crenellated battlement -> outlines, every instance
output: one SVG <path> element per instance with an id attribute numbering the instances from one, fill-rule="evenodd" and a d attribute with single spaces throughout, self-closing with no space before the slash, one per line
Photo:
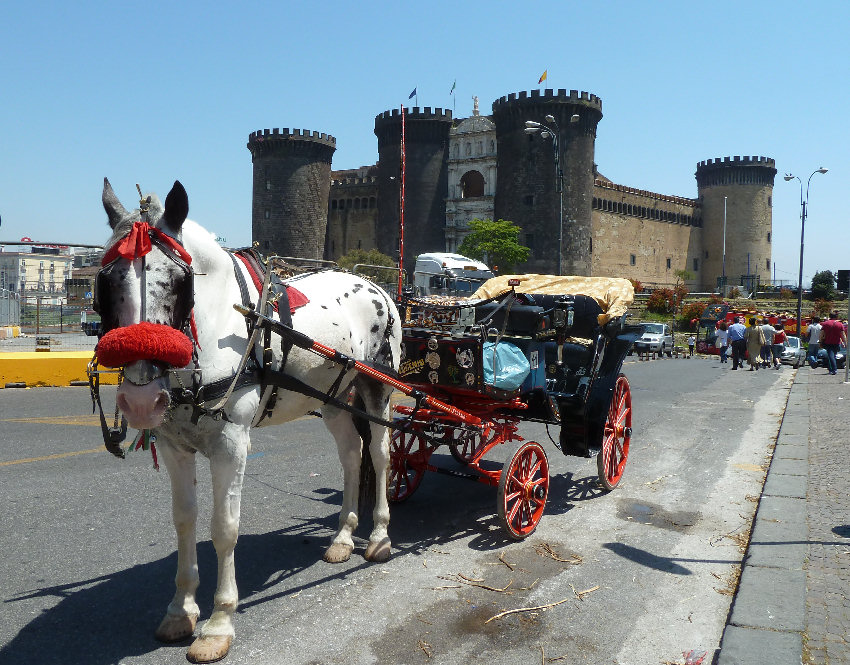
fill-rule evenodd
<path id="1" fill-rule="evenodd" d="M 558 89 L 556 93 L 553 89 L 537 90 L 523 91 L 506 95 L 493 102 L 493 112 L 503 105 L 547 103 L 568 103 L 595 108 L 601 112 L 602 108 L 602 100 L 598 96 L 584 91 L 570 90 L 568 94 L 566 89 Z"/>
<path id="2" fill-rule="evenodd" d="M 303 129 L 276 128 L 272 129 L 257 130 L 249 135 L 249 150 L 252 145 L 264 143 L 270 141 L 298 141 L 311 142 L 320 144 L 335 148 L 336 144 L 336 140 L 334 136 L 324 133 Z"/>
<path id="3" fill-rule="evenodd" d="M 733 166 L 743 166 L 747 165 L 760 166 L 775 168 L 775 159 L 762 156 L 737 156 L 731 157 L 727 156 L 722 158 L 717 158 L 700 161 L 697 165 L 697 169 L 716 168 L 723 168 Z"/>
<path id="4" fill-rule="evenodd" d="M 409 108 L 405 107 L 404 112 L 406 120 L 433 120 L 451 122 L 453 117 L 451 109 L 434 108 L 426 106 L 421 109 L 418 107 Z M 375 121 L 376 127 L 383 122 L 400 122 L 401 118 L 400 109 L 397 108 L 380 113 L 376 116 Z"/>
<path id="5" fill-rule="evenodd" d="M 594 186 L 598 188 L 602 188 L 623 193 L 627 193 L 654 199 L 654 200 L 695 207 L 699 203 L 697 199 L 667 195 L 617 184 L 610 181 L 597 178 L 594 181 Z"/>
<path id="6" fill-rule="evenodd" d="M 372 185 L 378 183 L 378 178 L 374 176 L 368 176 L 364 177 L 347 177 L 340 179 L 333 179 L 331 184 L 334 186 L 347 186 L 368 185 Z"/>

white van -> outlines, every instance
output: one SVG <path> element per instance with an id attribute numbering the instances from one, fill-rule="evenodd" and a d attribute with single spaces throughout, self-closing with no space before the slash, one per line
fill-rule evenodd
<path id="1" fill-rule="evenodd" d="M 482 283 L 495 276 L 493 272 L 482 262 L 455 253 L 428 253 L 417 256 L 414 271 L 413 284 L 416 295 L 453 295 L 468 296 L 477 290 Z"/>

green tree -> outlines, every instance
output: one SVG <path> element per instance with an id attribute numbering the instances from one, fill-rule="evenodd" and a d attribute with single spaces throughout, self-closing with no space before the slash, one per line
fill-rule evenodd
<path id="1" fill-rule="evenodd" d="M 471 232 L 466 236 L 458 249 L 459 253 L 482 261 L 491 267 L 498 266 L 500 274 L 510 274 L 515 265 L 527 261 L 530 255 L 530 249 L 519 243 L 519 236 L 521 229 L 511 221 L 503 220 L 494 221 L 490 219 L 473 219 L 468 224 Z"/>
<path id="2" fill-rule="evenodd" d="M 392 267 L 396 265 L 392 258 L 383 254 L 376 249 L 367 250 L 359 249 L 352 249 L 338 260 L 337 263 L 340 267 L 350 270 L 357 264 L 364 264 L 376 266 L 385 266 Z M 384 283 L 395 283 L 398 278 L 398 274 L 397 270 L 382 270 L 375 268 L 361 268 L 357 272 L 377 282 Z"/>
<path id="3" fill-rule="evenodd" d="M 812 279 L 812 286 L 811 291 L 813 300 L 826 300 L 830 301 L 834 299 L 836 280 L 836 275 L 830 270 L 816 272 Z"/>

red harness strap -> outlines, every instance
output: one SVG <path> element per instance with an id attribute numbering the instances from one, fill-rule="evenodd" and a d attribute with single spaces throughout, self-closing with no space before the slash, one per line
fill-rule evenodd
<path id="1" fill-rule="evenodd" d="M 294 287 L 287 285 L 286 287 L 289 303 L 290 313 L 292 313 L 297 309 L 309 303 L 309 299 L 301 292 Z M 262 292 L 263 280 L 261 276 L 257 271 L 255 267 L 243 254 L 236 252 L 235 255 L 244 265 L 254 284 L 257 291 Z M 278 310 L 278 305 L 275 301 L 273 309 Z"/>

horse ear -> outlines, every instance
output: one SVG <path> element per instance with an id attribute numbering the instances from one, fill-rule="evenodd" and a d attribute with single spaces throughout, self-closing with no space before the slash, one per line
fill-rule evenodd
<path id="1" fill-rule="evenodd" d="M 114 230 L 116 226 L 128 213 L 116 196 L 107 178 L 104 178 L 104 187 L 102 197 L 103 205 L 108 217 L 109 226 Z"/>
<path id="2" fill-rule="evenodd" d="M 175 181 L 173 186 L 166 198 L 164 212 L 161 220 L 175 231 L 179 231 L 188 215 L 189 206 L 187 193 L 182 185 L 179 181 Z"/>

